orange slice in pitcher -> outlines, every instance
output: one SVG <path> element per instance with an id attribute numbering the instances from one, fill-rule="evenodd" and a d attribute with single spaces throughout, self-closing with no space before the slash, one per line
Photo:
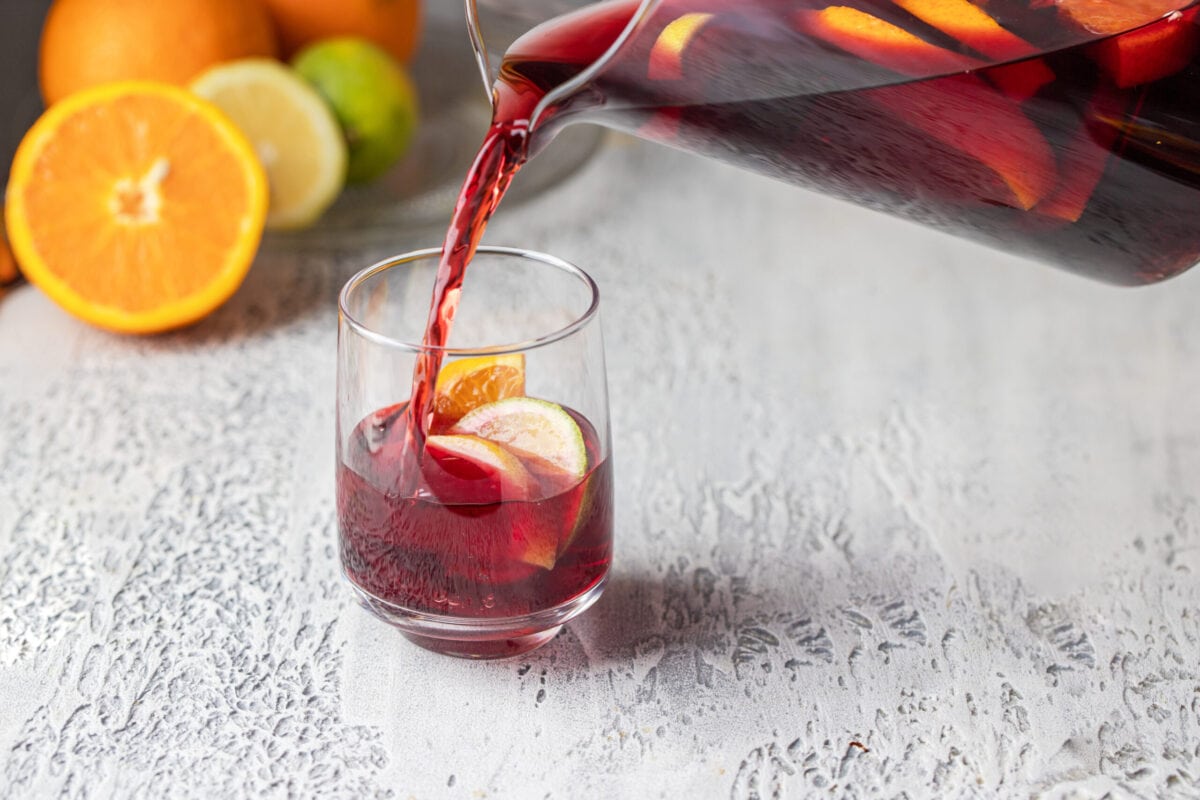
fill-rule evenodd
<path id="1" fill-rule="evenodd" d="M 1079 26 L 1091 33 L 1106 35 L 1124 32 L 1166 17 L 1174 11 L 1184 8 L 1190 4 L 1192 0 L 1056 0 L 1057 8 Z"/>
<path id="2" fill-rule="evenodd" d="M 993 17 L 969 0 L 893 0 L 896 4 L 917 18 L 938 29 L 989 58 L 1005 61 L 1035 55 L 1036 49 L 1027 42 L 1001 26 Z"/>
<path id="3" fill-rule="evenodd" d="M 963 71 L 983 65 L 979 61 L 935 45 L 902 28 L 859 9 L 845 6 L 830 6 L 818 11 L 802 10 L 796 13 L 796 24 L 805 32 L 837 48 L 867 61 L 911 77 L 926 77 Z"/>
<path id="4" fill-rule="evenodd" d="M 1057 178 L 1054 154 L 1045 138 L 1015 102 L 989 87 L 975 75 L 967 74 L 870 90 L 866 96 L 893 116 L 949 149 L 969 155 L 988 168 L 1002 183 L 993 187 L 994 181 L 978 182 L 974 187 L 978 199 L 1029 210 L 1051 190 Z"/>
<path id="5" fill-rule="evenodd" d="M 1197 26 L 1197 9 L 1179 13 L 1191 0 L 1058 0 L 1058 10 L 1078 26 L 1091 33 L 1103 35 L 1120 34 L 1104 40 L 1089 48 L 1089 54 L 1118 87 L 1125 88 L 1154 81 L 1180 71 L 1187 66 L 1200 49 L 1200 30 Z"/>
<path id="6" fill-rule="evenodd" d="M 914 16 L 990 59 L 1002 62 L 1028 58 L 1037 54 L 1037 48 L 1002 26 L 989 14 L 970 0 L 893 0 L 901 7 Z M 1031 59 L 1018 64 L 993 67 L 986 72 L 988 78 L 1010 98 L 1022 101 L 1034 96 L 1041 88 L 1054 79 L 1054 74 L 1042 59 Z"/>
<path id="7" fill-rule="evenodd" d="M 525 388 L 525 359 L 523 354 L 507 354 L 495 356 L 468 357 L 446 363 L 439 372 L 435 389 L 433 431 L 441 431 L 447 429 L 468 413 L 483 405 L 507 398 L 523 396 Z"/>
<path id="8" fill-rule="evenodd" d="M 994 90 L 973 74 L 963 74 L 869 90 L 864 95 L 896 118 L 944 146 L 972 157 L 1000 180 L 978 180 L 979 176 L 964 176 L 979 199 L 1028 210 L 1045 196 L 1055 181 L 1055 159 L 1046 140 L 1013 100 Z M 932 44 L 899 27 L 867 13 L 850 7 L 832 6 L 822 10 L 798 12 L 797 20 L 804 30 L 845 51 L 905 75 L 918 77 L 966 71 L 982 63 Z"/>
<path id="9" fill-rule="evenodd" d="M 1055 80 L 1055 75 L 1046 62 L 1039 58 L 989 68 L 985 73 L 990 82 L 998 88 L 1008 97 L 1018 102 L 1022 102 L 1033 97 L 1045 86 Z"/>
<path id="10" fill-rule="evenodd" d="M 1059 148 L 1060 180 L 1052 193 L 1035 207 L 1036 212 L 1050 218 L 1070 223 L 1078 221 L 1083 214 L 1113 155 L 1113 146 L 1119 134 L 1118 129 L 1110 121 L 1122 118 L 1127 102 L 1121 93 L 1101 83 L 1095 91 L 1070 139 Z"/>
<path id="11" fill-rule="evenodd" d="M 250 143 L 215 106 L 176 86 L 125 81 L 79 92 L 52 106 L 26 134 L 16 154 L 7 191 L 7 228 L 12 248 L 27 278 L 69 313 L 98 326 L 121 332 L 156 332 L 186 325 L 208 314 L 234 293 L 251 266 L 260 238 L 267 207 L 267 181 Z"/>
<path id="12" fill-rule="evenodd" d="M 677 80 L 683 78 L 683 54 L 688 45 L 704 25 L 715 15 L 711 13 L 693 12 L 684 14 L 667 24 L 656 39 L 650 51 L 647 77 L 652 80 Z"/>

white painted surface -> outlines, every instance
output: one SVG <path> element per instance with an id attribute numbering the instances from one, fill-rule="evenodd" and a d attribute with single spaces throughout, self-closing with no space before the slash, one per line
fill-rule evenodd
<path id="1" fill-rule="evenodd" d="M 381 250 L 265 251 L 244 289 L 216 316 L 187 332 L 147 340 L 111 337 L 74 323 L 28 287 L 0 300 L 0 797 L 790 798 L 794 797 L 1200 797 L 1200 271 L 1147 290 L 1114 289 L 1009 258 L 717 165 L 622 141 L 559 190 L 500 214 L 488 241 L 550 250 L 591 270 L 604 294 L 617 464 L 618 556 L 607 596 L 547 647 L 518 662 L 464 663 L 421 652 L 353 605 L 339 578 L 334 546 L 332 427 L 336 289 Z M 435 243 L 438 230 L 397 235 L 391 251 Z"/>

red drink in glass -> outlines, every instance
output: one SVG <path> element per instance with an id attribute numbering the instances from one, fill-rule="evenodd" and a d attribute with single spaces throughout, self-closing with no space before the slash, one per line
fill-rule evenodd
<path id="1" fill-rule="evenodd" d="M 536 492 L 522 499 L 506 498 L 488 478 L 455 477 L 428 458 L 419 461 L 406 445 L 407 405 L 398 405 L 373 414 L 357 426 L 338 465 L 337 490 L 342 562 L 350 580 L 370 596 L 422 613 L 476 617 L 520 617 L 558 606 L 590 591 L 608 572 L 612 549 L 612 480 L 609 459 L 603 458 L 594 427 L 578 414 L 572 414 L 583 432 L 590 465 L 584 478 L 567 486 L 552 480 L 538 480 Z M 415 493 L 396 493 L 405 471 L 416 471 L 421 477 Z"/>
<path id="2" fill-rule="evenodd" d="M 508 248 L 480 247 L 460 299 L 456 285 L 453 298 L 463 312 L 455 326 L 439 326 L 439 343 L 429 344 L 425 331 L 431 286 L 443 251 L 427 250 L 395 257 L 359 273 L 343 289 L 340 305 L 336 491 L 341 562 L 362 604 L 417 643 L 437 652 L 476 658 L 516 656 L 549 640 L 564 623 L 586 609 L 602 592 L 612 558 L 613 490 L 606 381 L 597 287 L 582 270 L 551 256 Z"/>

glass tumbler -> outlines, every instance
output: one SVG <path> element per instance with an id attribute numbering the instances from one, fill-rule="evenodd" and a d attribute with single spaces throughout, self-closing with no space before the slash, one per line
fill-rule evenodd
<path id="1" fill-rule="evenodd" d="M 513 248 L 480 247 L 468 271 L 450 340 L 445 347 L 428 347 L 421 342 L 441 250 L 429 249 L 389 258 L 354 275 L 340 294 L 337 399 L 337 504 L 342 570 L 362 605 L 420 646 L 445 654 L 479 659 L 515 656 L 549 641 L 562 625 L 595 602 L 603 590 L 612 557 L 613 491 L 606 373 L 597 286 L 583 270 L 552 256 Z M 423 414 L 409 407 L 418 363 L 438 379 Z"/>

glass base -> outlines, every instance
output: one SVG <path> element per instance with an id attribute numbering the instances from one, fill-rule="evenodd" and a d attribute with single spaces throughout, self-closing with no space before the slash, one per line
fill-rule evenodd
<path id="1" fill-rule="evenodd" d="M 411 642 L 430 651 L 461 658 L 480 659 L 503 659 L 521 655 L 539 647 L 553 639 L 565 623 L 579 615 L 599 599 L 607 582 L 607 574 L 585 592 L 560 605 L 524 616 L 503 618 L 478 618 L 437 615 L 407 609 L 374 596 L 346 578 L 361 605 L 375 616 L 398 629 Z"/>

